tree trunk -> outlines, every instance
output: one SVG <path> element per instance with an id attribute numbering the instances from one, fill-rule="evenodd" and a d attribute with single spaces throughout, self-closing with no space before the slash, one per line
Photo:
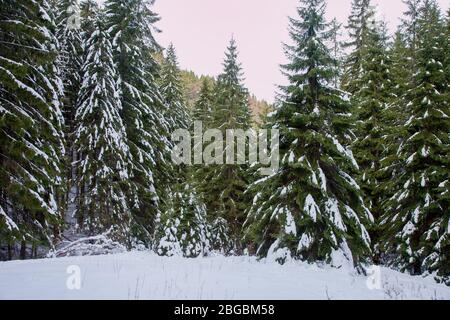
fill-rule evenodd
<path id="1" fill-rule="evenodd" d="M 37 246 L 34 242 L 33 244 L 32 251 L 32 258 L 35 259 L 37 258 Z"/>
<path id="2" fill-rule="evenodd" d="M 10 260 L 12 260 L 12 247 L 10 243 L 9 242 L 7 247 L 8 251 L 8 260 L 12 261 Z"/>
<path id="3" fill-rule="evenodd" d="M 21 260 L 25 260 L 26 258 L 26 242 L 24 241 L 21 242 L 20 254 L 20 258 Z"/>

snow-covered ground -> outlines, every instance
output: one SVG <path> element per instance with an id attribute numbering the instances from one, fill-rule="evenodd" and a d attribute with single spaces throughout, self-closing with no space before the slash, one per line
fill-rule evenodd
<path id="1" fill-rule="evenodd" d="M 413 277 L 384 268 L 375 271 L 371 277 L 357 275 L 347 270 L 334 269 L 330 267 L 320 268 L 315 265 L 295 262 L 282 266 L 274 262 L 258 262 L 252 257 L 215 257 L 199 259 L 163 258 L 151 253 L 139 252 L 128 253 L 105 256 L 75 257 L 27 261 L 17 261 L 0 263 L 0 299 L 198 299 L 331 299 L 450 299 L 450 288 L 437 284 L 430 278 Z"/>

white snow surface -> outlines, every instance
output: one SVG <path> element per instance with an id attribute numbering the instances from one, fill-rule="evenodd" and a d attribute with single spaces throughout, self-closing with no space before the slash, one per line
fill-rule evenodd
<path id="1" fill-rule="evenodd" d="M 450 299 L 450 289 L 444 285 L 436 284 L 432 278 L 414 277 L 385 268 L 380 268 L 379 276 L 381 287 L 371 290 L 371 279 L 347 269 L 336 269 L 328 266 L 322 267 L 299 262 L 289 262 L 284 265 L 266 260 L 258 261 L 252 257 L 226 257 L 220 256 L 192 259 L 160 257 L 151 252 L 130 252 L 114 255 L 74 257 L 51 259 L 4 262 L 0 263 L 0 299 L 69 299 L 73 300 L 84 299 L 139 299 L 173 299 L 177 300 L 188 299 L 223 299 L 227 300 L 244 299 L 260 300 L 265 299 L 336 299 L 340 300 L 355 299 Z M 73 266 L 79 267 L 80 272 L 81 286 L 80 290 L 69 290 L 66 283 L 71 275 L 68 271 L 73 270 Z"/>

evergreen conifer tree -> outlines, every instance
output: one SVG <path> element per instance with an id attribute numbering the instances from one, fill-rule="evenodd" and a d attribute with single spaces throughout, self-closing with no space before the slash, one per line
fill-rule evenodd
<path id="1" fill-rule="evenodd" d="M 95 29 L 87 43 L 87 55 L 82 69 L 83 73 L 83 79 L 78 106 L 75 119 L 76 125 L 74 146 L 80 157 L 77 181 L 79 191 L 83 189 L 77 214 L 80 229 L 85 230 L 92 234 L 96 234 L 108 231 L 112 229 L 114 238 L 123 242 L 127 242 L 130 229 L 130 212 L 126 198 L 132 188 L 129 184 L 130 176 L 129 172 L 130 152 L 127 145 L 126 132 L 120 114 L 122 108 L 118 84 L 118 79 L 113 58 L 112 45 L 104 25 L 104 15 L 100 13 L 95 24 Z"/>
<path id="2" fill-rule="evenodd" d="M 62 217 L 58 200 L 63 185 L 62 170 L 62 161 L 64 154 L 63 120 L 60 102 L 62 86 L 55 63 L 58 45 L 55 35 L 56 26 L 48 3 L 44 0 L 35 1 L 23 0 L 19 1 L 4 0 L 0 2 L 0 175 L 0 243 L 8 246 L 8 259 L 14 256 L 13 248 L 16 243 L 21 243 L 20 257 L 25 258 L 27 254 L 27 245 L 32 244 L 34 249 L 39 245 L 52 246 L 59 237 L 62 223 Z"/>
<path id="3" fill-rule="evenodd" d="M 171 128 L 170 129 L 170 133 L 177 129 L 187 129 L 189 125 L 189 116 L 183 94 L 183 87 L 177 58 L 174 46 L 171 43 L 167 49 L 166 56 L 162 65 L 161 72 L 161 82 L 160 89 L 167 108 L 166 118 L 170 119 Z"/>
<path id="4" fill-rule="evenodd" d="M 213 103 L 214 95 L 212 86 L 207 79 L 204 79 L 199 94 L 199 99 L 195 102 L 192 114 L 193 122 L 201 122 L 203 131 L 213 127 Z M 211 195 L 208 191 L 210 187 L 206 180 L 211 168 L 203 164 L 203 156 L 201 164 L 194 164 L 194 181 L 199 194 L 204 201 L 209 201 L 209 205 L 211 206 L 211 200 L 207 198 Z M 194 134 L 194 145 L 193 143 L 194 152 L 201 152 L 202 154 L 207 144 L 203 140 L 203 132 L 200 133 L 200 138 L 195 131 Z M 196 143 L 197 141 L 202 141 L 198 146 Z M 190 130 L 194 131 L 193 123 Z"/>
<path id="5" fill-rule="evenodd" d="M 227 226 L 220 227 L 223 229 L 228 229 L 230 233 L 229 238 L 232 243 L 231 248 L 238 251 L 242 251 L 241 240 L 241 235 L 242 225 L 245 220 L 245 210 L 248 204 L 244 193 L 247 187 L 247 165 L 228 164 L 224 163 L 223 165 L 212 165 L 207 170 L 207 174 L 204 178 L 204 183 L 208 184 L 208 195 L 205 201 L 212 220 L 217 220 L 216 223 L 227 221 Z M 235 130 L 238 129 L 246 130 L 250 128 L 250 113 L 248 103 L 248 91 L 244 87 L 242 83 L 242 69 L 237 60 L 238 55 L 236 43 L 234 39 L 232 39 L 227 49 L 223 73 L 219 76 L 215 87 L 214 102 L 214 113 L 211 126 L 220 130 L 225 139 L 227 129 Z M 225 162 L 226 158 L 226 149 L 224 145 L 223 161 Z M 214 248 L 217 250 L 224 248 Z"/>
<path id="6" fill-rule="evenodd" d="M 141 240 L 148 242 L 154 233 L 155 219 L 159 212 L 161 200 L 165 195 L 170 173 L 169 166 L 171 145 L 169 128 L 169 124 L 164 117 L 165 107 L 162 96 L 157 83 L 158 66 L 152 55 L 159 47 L 153 36 L 155 29 L 154 24 L 160 18 L 150 9 L 155 0 L 107 0 L 105 4 L 106 9 L 108 30 L 111 36 L 114 53 L 114 60 L 117 66 L 120 86 L 122 109 L 121 115 L 126 129 L 128 144 L 132 157 L 132 169 L 130 177 L 138 192 L 135 197 L 128 197 L 133 219 L 133 233 Z"/>
<path id="7" fill-rule="evenodd" d="M 386 41 L 387 37 L 385 29 L 381 23 L 368 37 L 364 46 L 361 51 L 363 59 L 361 66 L 361 87 L 357 90 L 352 98 L 355 108 L 356 128 L 355 133 L 357 138 L 352 145 L 352 150 L 360 167 L 359 182 L 363 192 L 366 196 L 368 206 L 377 221 L 382 214 L 381 205 L 388 193 L 380 187 L 381 180 L 389 178 L 381 170 L 381 160 L 388 155 L 385 138 L 386 132 L 390 130 L 388 120 L 392 110 L 392 103 L 395 99 L 392 91 L 393 83 L 391 75 L 392 63 Z M 370 235 L 375 245 L 378 239 L 380 231 L 375 224 Z"/>
<path id="8" fill-rule="evenodd" d="M 194 165 L 194 184 L 200 199 L 205 203 L 209 203 L 209 210 L 207 210 L 207 218 L 211 233 L 210 244 L 212 248 L 216 251 L 226 254 L 233 250 L 233 246 L 230 242 L 230 233 L 227 220 L 217 215 L 213 208 L 218 209 L 219 203 L 214 201 L 216 195 L 210 193 L 211 184 L 207 182 L 212 172 L 211 166 L 200 165 Z M 214 119 L 213 109 L 214 99 L 214 83 L 211 84 L 209 80 L 205 78 L 200 89 L 199 98 L 194 105 L 193 116 L 193 120 L 202 123 L 204 131 L 214 127 L 213 121 Z M 203 140 L 200 146 L 194 144 L 194 148 L 200 148 L 202 153 L 207 145 Z M 200 141 L 200 137 L 194 136 L 195 141 Z"/>
<path id="9" fill-rule="evenodd" d="M 172 185 L 168 187 L 167 198 L 160 217 L 160 230 L 157 236 L 157 244 L 156 251 L 161 255 L 182 255 L 186 257 L 197 257 L 201 255 L 206 255 L 209 251 L 210 245 L 209 241 L 210 233 L 208 226 L 206 208 L 198 195 L 193 183 L 193 167 L 182 164 L 171 169 L 171 177 Z M 169 120 L 171 125 L 170 131 L 181 129 L 188 129 L 191 125 L 191 119 L 187 109 L 183 94 L 183 89 L 174 46 L 170 44 L 161 71 L 161 89 L 167 109 L 166 116 Z"/>
<path id="10" fill-rule="evenodd" d="M 173 191 L 171 197 L 168 201 L 169 203 L 168 210 L 163 214 L 161 224 L 162 229 L 156 250 L 158 254 L 167 256 L 180 255 L 190 258 L 194 258 L 200 256 L 206 256 L 210 252 L 211 246 L 210 242 L 211 232 L 207 219 L 207 213 L 205 205 L 202 203 L 191 183 L 187 182 L 183 184 L 178 184 L 176 190 Z"/>
<path id="11" fill-rule="evenodd" d="M 395 192 L 395 182 L 392 178 L 403 171 L 403 165 L 398 156 L 399 147 L 403 144 L 406 135 L 404 124 L 408 120 L 410 112 L 406 96 L 411 84 L 411 75 L 409 55 L 409 50 L 404 39 L 405 37 L 399 30 L 396 34 L 392 48 L 387 54 L 391 61 L 391 68 L 388 76 L 391 83 L 391 87 L 389 91 L 392 95 L 389 103 L 382 113 L 383 126 L 382 139 L 383 154 L 379 159 L 379 164 L 377 188 L 382 196 L 382 203 L 391 197 Z M 379 231 L 381 236 L 384 232 L 384 228 L 380 226 L 380 221 L 378 221 L 376 226 Z M 379 213 L 375 213 L 378 219 L 380 212 L 384 215 L 384 205 L 383 203 Z M 379 246 L 379 240 L 375 245 Z"/>
<path id="12" fill-rule="evenodd" d="M 395 175 L 391 187 L 395 192 L 394 196 L 387 201 L 384 207 L 385 215 L 381 225 L 384 229 L 383 249 L 388 255 L 390 264 L 415 274 L 436 272 L 439 277 L 448 283 L 449 279 L 449 235 L 448 231 L 449 209 L 448 175 L 450 142 L 448 133 L 450 128 L 448 99 L 446 97 L 448 83 L 445 78 L 445 43 L 449 40 L 445 36 L 444 26 L 439 9 L 435 1 L 426 0 L 421 7 L 418 22 L 418 31 L 416 65 L 417 69 L 412 85 L 406 95 L 410 117 L 404 125 L 404 139 L 398 151 L 398 157 L 404 168 Z"/>
<path id="13" fill-rule="evenodd" d="M 352 10 L 348 20 L 348 24 L 346 28 L 348 31 L 350 39 L 344 46 L 346 48 L 351 48 L 352 50 L 345 61 L 343 77 L 342 78 L 342 85 L 343 89 L 352 94 L 357 91 L 360 86 L 361 65 L 364 59 L 362 55 L 362 51 L 366 43 L 367 39 L 372 31 L 373 27 L 374 10 L 371 4 L 371 0 L 352 0 Z"/>
<path id="14" fill-rule="evenodd" d="M 350 127 L 349 104 L 341 92 L 332 86 L 334 62 L 330 50 L 327 46 L 328 25 L 325 20 L 325 2 L 321 0 L 301 0 L 298 10 L 299 19 L 290 18 L 290 36 L 294 45 L 286 45 L 286 52 L 291 62 L 282 67 L 289 80 L 289 85 L 282 88 L 282 93 L 275 112 L 271 117 L 268 126 L 280 129 L 280 145 L 281 167 L 277 172 L 254 183 L 250 189 L 255 196 L 245 224 L 247 238 L 255 242 L 258 256 L 270 256 L 281 262 L 291 257 L 297 258 L 310 262 L 324 262 L 339 266 L 348 262 L 358 266 L 369 260 L 371 252 L 371 242 L 366 228 L 372 221 L 372 215 L 364 205 L 360 188 L 352 177 L 357 171 L 357 164 L 351 152 L 341 144 L 340 140 L 348 136 Z"/>

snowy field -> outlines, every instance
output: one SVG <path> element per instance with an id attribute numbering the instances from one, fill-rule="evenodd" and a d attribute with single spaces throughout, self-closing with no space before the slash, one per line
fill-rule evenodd
<path id="1" fill-rule="evenodd" d="M 229 258 L 217 257 L 200 259 L 162 258 L 150 253 L 137 252 L 105 256 L 77 257 L 27 261 L 0 262 L 0 299 L 195 299 L 223 299 L 227 300 L 240 299 L 419 299 L 450 299 L 450 288 L 437 284 L 430 278 L 413 277 L 384 268 L 380 269 L 375 280 L 347 271 L 295 262 L 282 266 L 272 262 L 257 262 L 254 258 L 246 257 Z"/>

